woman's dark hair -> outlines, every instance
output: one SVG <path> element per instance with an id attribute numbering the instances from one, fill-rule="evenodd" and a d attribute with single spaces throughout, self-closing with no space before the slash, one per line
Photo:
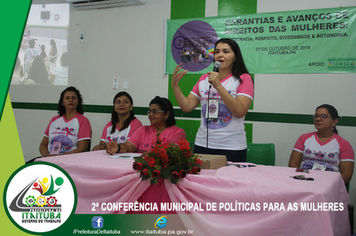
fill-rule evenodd
<path id="1" fill-rule="evenodd" d="M 114 98 L 113 101 L 113 108 L 111 116 L 111 121 L 112 125 L 110 134 L 115 133 L 116 125 L 119 121 L 119 118 L 114 106 L 115 106 L 115 100 L 120 97 L 122 96 L 126 96 L 130 101 L 131 104 L 133 104 L 133 100 L 131 96 L 126 92 L 124 91 L 120 91 L 122 92 L 117 93 Z M 130 113 L 130 116 L 124 122 L 122 127 L 119 128 L 121 129 L 126 129 L 135 118 L 134 113 L 131 109 Z"/>
<path id="2" fill-rule="evenodd" d="M 34 39 L 30 39 L 32 40 L 29 40 L 29 46 L 30 48 L 34 48 L 35 44 L 35 40 Z"/>
<path id="3" fill-rule="evenodd" d="M 215 48 L 220 43 L 224 43 L 228 44 L 234 53 L 235 55 L 235 59 L 232 66 L 232 74 L 242 83 L 240 76 L 241 75 L 245 73 L 249 74 L 249 73 L 244 62 L 240 48 L 238 44 L 234 40 L 227 38 L 220 38 L 215 44 Z M 214 50 L 214 54 L 215 56 L 215 52 Z"/>
<path id="4" fill-rule="evenodd" d="M 47 56 L 47 55 L 45 51 L 45 46 L 43 43 L 41 46 L 41 51 L 40 55 L 44 60 Z"/>
<path id="5" fill-rule="evenodd" d="M 338 112 L 335 107 L 331 106 L 333 105 L 325 104 L 321 104 L 323 105 L 318 106 L 315 111 L 316 112 L 319 108 L 323 108 L 327 109 L 333 120 L 338 119 L 339 117 Z M 336 126 L 333 127 L 333 132 L 336 134 L 338 134 L 338 129 L 337 131 Z"/>
<path id="6" fill-rule="evenodd" d="M 56 43 L 54 39 L 51 39 L 50 41 L 50 45 L 54 47 L 56 46 Z"/>
<path id="7" fill-rule="evenodd" d="M 176 123 L 176 121 L 174 115 L 174 110 L 171 102 L 166 98 L 165 98 L 157 96 L 153 99 L 152 99 L 149 105 L 153 104 L 157 104 L 160 108 L 160 109 L 164 111 L 165 115 L 168 111 L 169 112 L 169 116 L 166 120 L 165 123 L 166 127 L 174 126 Z"/>
<path id="8" fill-rule="evenodd" d="M 37 55 L 34 59 L 32 64 L 29 70 L 28 75 L 28 79 L 31 79 L 37 83 L 41 85 L 45 85 L 49 84 L 49 80 L 48 79 L 49 75 L 42 57 L 39 55 Z"/>
<path id="9" fill-rule="evenodd" d="M 58 114 L 61 116 L 65 114 L 66 112 L 65 108 L 63 105 L 63 101 L 65 93 L 69 91 L 72 91 L 76 93 L 78 101 L 78 105 L 77 105 L 76 109 L 78 113 L 82 114 L 84 113 L 84 109 L 82 103 L 83 103 L 83 99 L 81 95 L 79 90 L 72 86 L 68 87 L 61 93 L 60 98 L 58 104 Z"/>
<path id="10" fill-rule="evenodd" d="M 52 48 L 52 55 L 50 56 L 56 56 L 57 54 L 57 50 L 56 43 L 54 39 L 51 39 L 50 44 Z"/>

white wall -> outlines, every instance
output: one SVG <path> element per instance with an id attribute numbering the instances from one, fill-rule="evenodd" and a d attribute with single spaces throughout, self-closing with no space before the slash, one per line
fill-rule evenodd
<path id="1" fill-rule="evenodd" d="M 113 91 L 112 86 L 112 80 L 117 77 L 120 82 L 120 89 L 122 89 L 123 79 L 129 79 L 130 88 L 127 90 L 134 99 L 135 105 L 140 106 L 148 106 L 147 99 L 152 98 L 156 95 L 167 96 L 168 78 L 163 76 L 164 54 L 164 20 L 170 18 L 170 1 L 160 0 L 149 0 L 146 5 L 108 9 L 81 11 L 74 11 L 71 15 L 71 26 L 70 33 L 71 37 L 70 46 L 71 53 L 74 53 L 71 70 L 69 75 L 77 81 L 75 85 L 81 88 L 84 94 L 90 94 L 86 96 L 86 103 L 93 104 L 112 104 L 112 100 L 117 91 Z M 85 43 L 79 43 L 79 34 L 82 29 L 85 33 Z"/>
<path id="2" fill-rule="evenodd" d="M 129 79 L 129 87 L 126 91 L 134 98 L 134 105 L 147 108 L 149 101 L 157 95 L 168 97 L 168 76 L 163 75 L 164 71 L 164 33 L 165 19 L 170 19 L 170 1 L 164 0 L 149 0 L 146 5 L 124 7 L 103 9 L 78 11 L 71 7 L 69 34 L 69 50 L 71 61 L 69 71 L 69 84 L 78 88 L 83 96 L 85 104 L 98 105 L 111 105 L 114 95 L 123 89 L 123 79 Z M 15 116 L 25 159 L 28 160 L 39 155 L 38 147 L 43 137 L 42 135 L 51 117 L 57 114 L 53 111 L 31 110 L 14 109 Z M 66 86 L 20 86 L 10 86 L 10 97 L 12 102 L 57 103 L 61 92 Z M 84 113 L 91 123 L 93 131 L 92 145 L 99 142 L 103 127 L 110 119 L 110 114 Z M 112 90 L 113 78 L 119 79 L 119 90 Z M 144 125 L 149 123 L 146 116 L 137 116 Z M 80 31 L 85 31 L 85 43 L 80 43 Z M 32 3 L 42 3 L 47 1 L 34 1 Z M 57 0 L 58 4 L 66 0 Z"/>

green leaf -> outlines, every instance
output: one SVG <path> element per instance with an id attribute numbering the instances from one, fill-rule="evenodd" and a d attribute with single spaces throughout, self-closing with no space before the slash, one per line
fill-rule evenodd
<path id="1" fill-rule="evenodd" d="M 143 181 L 149 179 L 151 177 L 149 175 L 145 176 L 143 175 L 141 176 L 142 180 Z"/>
<path id="2" fill-rule="evenodd" d="M 161 175 L 160 175 L 163 179 L 167 179 L 170 178 L 171 174 L 171 170 L 168 168 L 163 169 L 161 171 Z"/>
<path id="3" fill-rule="evenodd" d="M 147 168 L 148 170 L 149 166 L 147 162 L 147 161 L 144 160 L 142 163 L 143 165 L 143 169 L 146 169 Z"/>
<path id="4" fill-rule="evenodd" d="M 179 173 L 180 170 L 185 170 L 185 166 L 181 164 L 177 164 L 177 165 L 172 166 L 171 171 L 177 171 Z"/>
<path id="5" fill-rule="evenodd" d="M 170 181 L 172 184 L 177 184 L 178 183 L 180 178 L 179 177 L 177 178 L 172 178 L 171 176 Z"/>
<path id="6" fill-rule="evenodd" d="M 158 178 L 151 178 L 150 182 L 152 186 L 153 185 L 158 183 Z"/>

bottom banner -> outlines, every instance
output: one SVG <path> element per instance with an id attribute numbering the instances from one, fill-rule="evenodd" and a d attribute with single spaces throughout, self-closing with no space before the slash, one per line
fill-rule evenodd
<path id="1" fill-rule="evenodd" d="M 50 232 L 42 234 L 46 236 L 71 235 L 194 235 L 194 230 L 186 228 L 183 223 L 180 215 L 174 214 L 159 215 L 159 214 L 149 214 L 142 215 L 138 214 L 114 215 L 86 215 L 74 214 L 60 227 Z"/>

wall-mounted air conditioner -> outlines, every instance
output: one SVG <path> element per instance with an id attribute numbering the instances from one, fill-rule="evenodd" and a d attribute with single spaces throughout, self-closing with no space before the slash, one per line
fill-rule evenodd
<path id="1" fill-rule="evenodd" d="M 120 7 L 126 6 L 141 5 L 146 4 L 146 0 L 85 0 L 68 0 L 66 1 L 70 3 L 78 10 L 98 9 L 101 8 Z"/>

